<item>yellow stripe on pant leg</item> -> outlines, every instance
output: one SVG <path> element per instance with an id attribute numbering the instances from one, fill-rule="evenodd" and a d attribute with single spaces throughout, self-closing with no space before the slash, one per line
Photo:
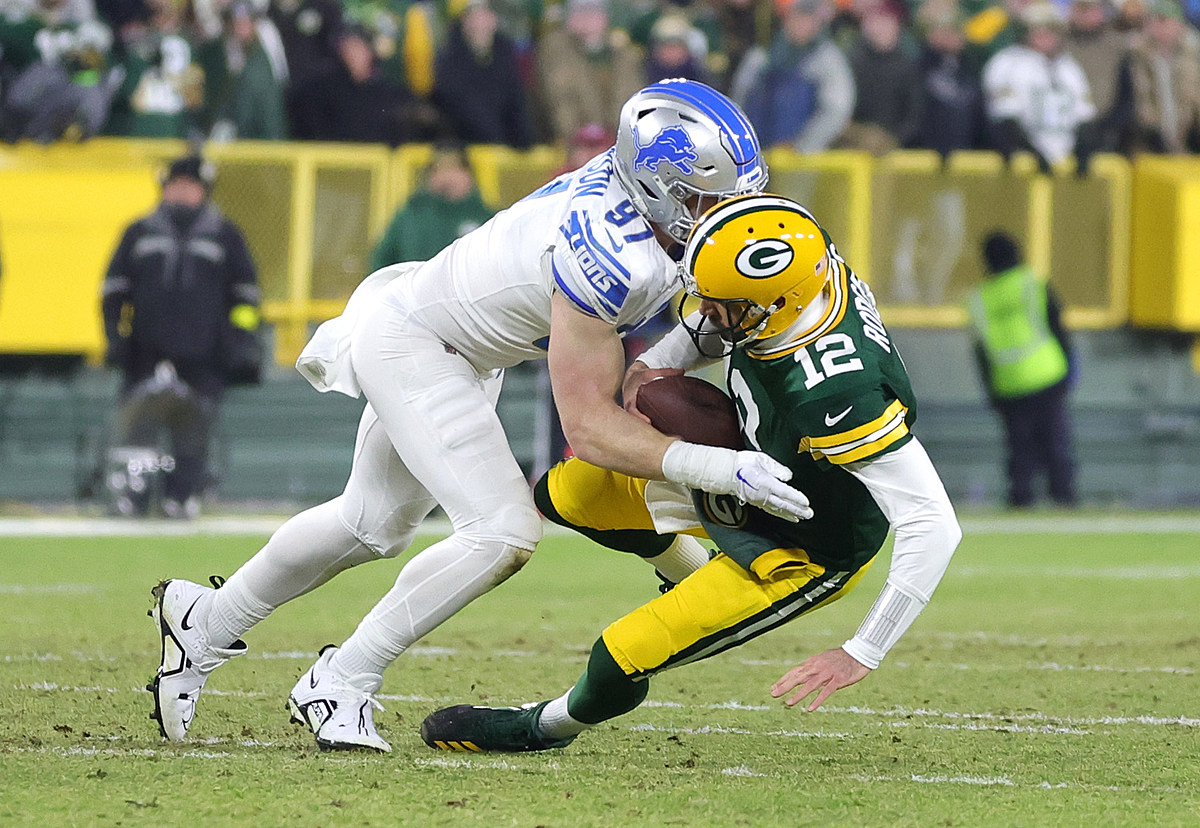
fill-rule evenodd
<path id="1" fill-rule="evenodd" d="M 619 667 L 629 676 L 649 674 L 667 666 L 677 666 L 721 652 L 848 594 L 860 582 L 874 559 L 854 572 L 827 572 L 821 565 L 809 563 L 803 550 L 775 550 L 775 567 L 764 579 L 747 572 L 722 553 L 666 594 L 646 604 L 610 625 L 602 635 L 604 644 Z"/>
<path id="2" fill-rule="evenodd" d="M 817 574 L 823 574 L 823 569 L 814 566 L 816 573 L 808 570 L 798 571 L 790 577 L 762 582 L 722 553 L 665 594 L 636 609 L 607 627 L 601 636 L 617 664 L 629 675 L 651 671 L 702 639 L 734 626 L 767 609 L 777 602 L 800 589 Z"/>

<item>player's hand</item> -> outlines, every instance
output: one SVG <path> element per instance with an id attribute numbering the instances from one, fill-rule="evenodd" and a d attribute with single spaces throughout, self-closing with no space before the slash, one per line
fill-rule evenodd
<path id="1" fill-rule="evenodd" d="M 792 471 L 765 453 L 754 451 L 741 451 L 736 453 L 734 476 L 734 494 L 745 503 L 755 506 L 775 516 L 794 522 L 812 517 L 813 513 L 806 494 L 786 484 L 792 477 Z"/>
<path id="2" fill-rule="evenodd" d="M 685 373 L 682 368 L 652 369 L 636 359 L 627 370 L 622 385 L 622 399 L 625 410 L 650 425 L 650 420 L 647 416 L 637 409 L 636 402 L 637 393 L 641 386 L 650 381 L 661 377 L 680 375 Z"/>
<path id="3" fill-rule="evenodd" d="M 793 690 L 797 691 L 784 702 L 789 708 L 794 706 L 816 691 L 816 696 L 806 709 L 813 712 L 837 690 L 855 684 L 871 672 L 870 668 L 862 664 L 839 647 L 812 656 L 783 675 L 771 688 L 771 695 L 778 699 Z"/>

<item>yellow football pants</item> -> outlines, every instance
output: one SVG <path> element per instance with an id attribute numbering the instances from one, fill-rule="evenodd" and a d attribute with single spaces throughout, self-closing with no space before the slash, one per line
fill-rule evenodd
<path id="1" fill-rule="evenodd" d="M 803 549 L 774 549 L 756 558 L 749 571 L 722 553 L 666 593 L 609 625 L 602 634 L 602 642 L 624 674 L 634 679 L 720 653 L 847 594 L 861 580 L 871 562 L 856 571 L 831 572 L 811 561 Z M 597 529 L 654 529 L 645 501 L 645 481 L 593 466 L 573 457 L 548 471 L 547 489 L 558 513 L 573 525 Z"/>

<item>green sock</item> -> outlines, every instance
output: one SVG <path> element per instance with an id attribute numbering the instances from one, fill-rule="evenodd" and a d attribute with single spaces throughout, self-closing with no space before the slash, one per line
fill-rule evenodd
<path id="1" fill-rule="evenodd" d="M 574 720 L 589 724 L 595 724 L 621 715 L 634 709 L 646 698 L 649 688 L 649 680 L 644 678 L 637 681 L 625 674 L 613 658 L 601 637 L 594 645 L 586 670 L 571 691 L 568 700 L 568 713 Z"/>

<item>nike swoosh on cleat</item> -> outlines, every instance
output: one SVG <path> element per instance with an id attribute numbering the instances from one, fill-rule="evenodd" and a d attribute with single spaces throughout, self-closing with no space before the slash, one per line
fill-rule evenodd
<path id="1" fill-rule="evenodd" d="M 827 413 L 824 419 L 825 424 L 827 427 L 831 427 L 837 424 L 842 419 L 852 410 L 853 406 L 851 405 L 839 414 L 835 416 L 832 416 Z"/>
<path id="2" fill-rule="evenodd" d="M 190 614 L 200 599 L 198 597 L 188 609 L 182 619 L 180 625 L 182 630 L 190 630 L 194 627 L 189 622 Z"/>

